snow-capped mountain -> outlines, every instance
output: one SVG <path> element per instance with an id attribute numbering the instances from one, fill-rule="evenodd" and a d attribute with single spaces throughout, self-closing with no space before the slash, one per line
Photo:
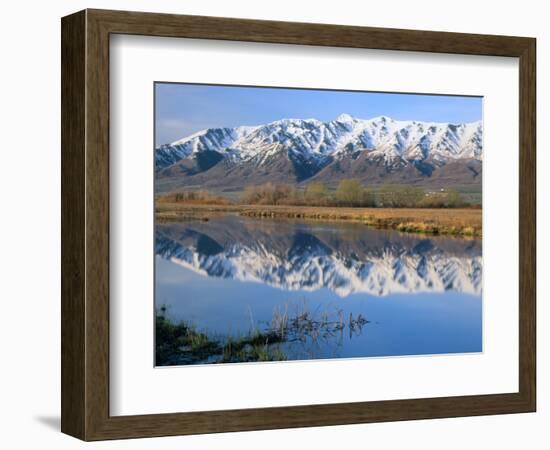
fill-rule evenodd
<path id="1" fill-rule="evenodd" d="M 437 292 L 452 291 L 480 295 L 482 287 L 482 266 L 481 245 L 475 241 L 470 242 L 457 240 L 451 243 L 445 240 L 414 238 L 398 238 L 391 234 L 380 240 L 380 233 L 371 235 L 367 232 L 362 239 L 344 241 L 345 236 L 301 226 L 302 228 L 256 230 L 250 225 L 236 221 L 228 227 L 226 223 L 213 221 L 202 225 L 184 224 L 162 225 L 157 229 L 156 242 L 156 254 L 197 273 L 207 276 L 236 279 L 245 282 L 261 282 L 280 289 L 311 291 L 326 288 L 343 297 L 357 292 L 380 296 L 398 293 Z"/>
<path id="2" fill-rule="evenodd" d="M 167 145 L 162 145 L 156 149 L 155 155 L 156 169 L 169 166 L 182 159 L 190 157 L 204 151 L 215 151 L 223 155 L 229 156 L 230 152 L 228 150 L 242 139 L 255 130 L 258 127 L 240 127 L 236 128 L 213 128 L 201 131 Z"/>
<path id="3" fill-rule="evenodd" d="M 354 177 L 365 175 L 367 182 L 378 182 L 376 175 L 390 176 L 390 181 L 400 180 L 396 173 L 405 174 L 406 181 L 417 181 L 429 178 L 449 163 L 467 168 L 462 171 L 476 182 L 480 182 L 483 132 L 481 121 L 461 124 L 399 121 L 383 116 L 365 120 L 343 114 L 334 120 L 325 123 L 315 119 L 284 119 L 264 125 L 206 129 L 172 143 L 158 147 L 155 153 L 158 179 L 171 179 L 172 184 L 186 185 L 199 183 L 208 185 L 241 183 L 245 185 L 268 181 L 302 182 L 316 177 L 329 183 L 353 173 Z"/>

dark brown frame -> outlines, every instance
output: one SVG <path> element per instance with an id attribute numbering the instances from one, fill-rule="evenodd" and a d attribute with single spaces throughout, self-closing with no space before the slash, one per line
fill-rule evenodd
<path id="1" fill-rule="evenodd" d="M 113 439 L 374 422 L 526 412 L 536 411 L 536 198 L 536 110 L 535 106 L 536 40 L 532 38 L 281 22 L 99 10 L 85 10 L 63 18 L 62 28 L 62 408 L 61 427 L 63 432 L 85 440 Z M 520 100 L 518 107 L 520 122 L 519 156 L 520 162 L 519 349 L 519 393 L 282 407 L 254 409 L 113 417 L 109 415 L 109 67 L 109 35 L 126 34 L 359 48 L 514 57 L 519 58 Z"/>

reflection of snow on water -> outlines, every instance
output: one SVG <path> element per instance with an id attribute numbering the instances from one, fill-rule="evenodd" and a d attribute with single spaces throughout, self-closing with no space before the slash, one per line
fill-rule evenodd
<path id="1" fill-rule="evenodd" d="M 262 242 L 262 233 L 255 233 L 248 220 L 244 221 L 232 220 L 229 224 L 222 218 L 198 227 L 193 222 L 158 226 L 156 238 L 156 252 L 163 257 L 194 271 L 212 277 L 230 278 L 248 282 L 257 282 L 287 290 L 314 291 L 323 288 L 329 288 L 342 298 L 354 293 L 365 293 L 382 296 L 395 293 L 436 292 L 452 291 L 481 295 L 482 266 L 481 245 L 472 245 L 472 241 L 453 239 L 453 251 L 448 251 L 440 243 L 445 243 L 446 239 L 409 238 L 403 241 L 397 233 L 390 233 L 388 238 L 379 245 L 371 246 L 368 240 L 352 243 L 342 251 L 332 247 L 322 239 L 326 233 L 326 225 L 320 232 L 312 225 L 300 224 L 281 233 L 281 242 L 277 242 L 277 234 L 271 236 L 269 242 Z M 242 227 L 238 235 L 246 237 L 241 240 L 216 241 L 220 234 L 220 228 Z M 338 239 L 338 230 L 330 235 L 333 241 Z M 345 234 L 345 226 L 339 233 Z"/>
<path id="2" fill-rule="evenodd" d="M 156 243 L 155 300 L 157 305 L 166 304 L 174 320 L 186 320 L 202 330 L 220 338 L 244 335 L 256 327 L 262 330 L 269 328 L 277 312 L 286 308 L 294 318 L 305 302 L 317 322 L 326 313 L 329 321 L 361 317 L 369 321 L 350 334 L 347 325 L 344 332 L 324 335 L 313 327 L 313 336 L 279 344 L 289 359 L 303 359 L 477 352 L 481 351 L 482 333 L 481 307 L 482 271 L 481 241 L 446 238 L 431 238 L 370 229 L 360 224 L 306 223 L 295 221 L 260 220 L 229 216 L 205 222 L 186 222 L 157 225 Z"/>

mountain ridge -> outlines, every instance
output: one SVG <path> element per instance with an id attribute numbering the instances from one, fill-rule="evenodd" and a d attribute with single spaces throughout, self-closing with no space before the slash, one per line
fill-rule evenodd
<path id="1" fill-rule="evenodd" d="M 206 187 L 231 186 L 236 188 L 273 180 L 295 184 L 315 179 L 333 184 L 355 172 L 355 176 L 368 183 L 400 182 L 407 183 L 430 182 L 433 175 L 451 162 L 460 167 L 457 183 L 472 184 L 481 183 L 483 129 L 481 121 L 460 124 L 413 121 L 399 121 L 383 116 L 367 119 L 358 119 L 344 113 L 332 121 L 324 122 L 314 119 L 282 119 L 263 125 L 206 129 L 155 149 L 155 167 L 160 187 L 179 187 L 200 185 Z M 362 166 L 362 170 L 354 170 L 354 166 Z"/>

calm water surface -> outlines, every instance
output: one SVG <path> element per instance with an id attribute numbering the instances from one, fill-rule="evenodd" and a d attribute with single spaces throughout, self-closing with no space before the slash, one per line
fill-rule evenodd
<path id="1" fill-rule="evenodd" d="M 156 225 L 156 309 L 166 306 L 166 315 L 175 323 L 183 321 L 224 345 L 231 339 L 238 339 L 257 330 L 266 332 L 284 328 L 284 339 L 276 344 L 279 353 L 289 360 L 304 359 L 482 352 L 482 264 L 481 241 L 410 235 L 370 229 L 360 224 L 306 222 L 224 216 L 206 221 L 188 221 Z M 170 364 L 196 364 L 220 361 L 213 355 L 196 358 L 174 359 Z"/>

